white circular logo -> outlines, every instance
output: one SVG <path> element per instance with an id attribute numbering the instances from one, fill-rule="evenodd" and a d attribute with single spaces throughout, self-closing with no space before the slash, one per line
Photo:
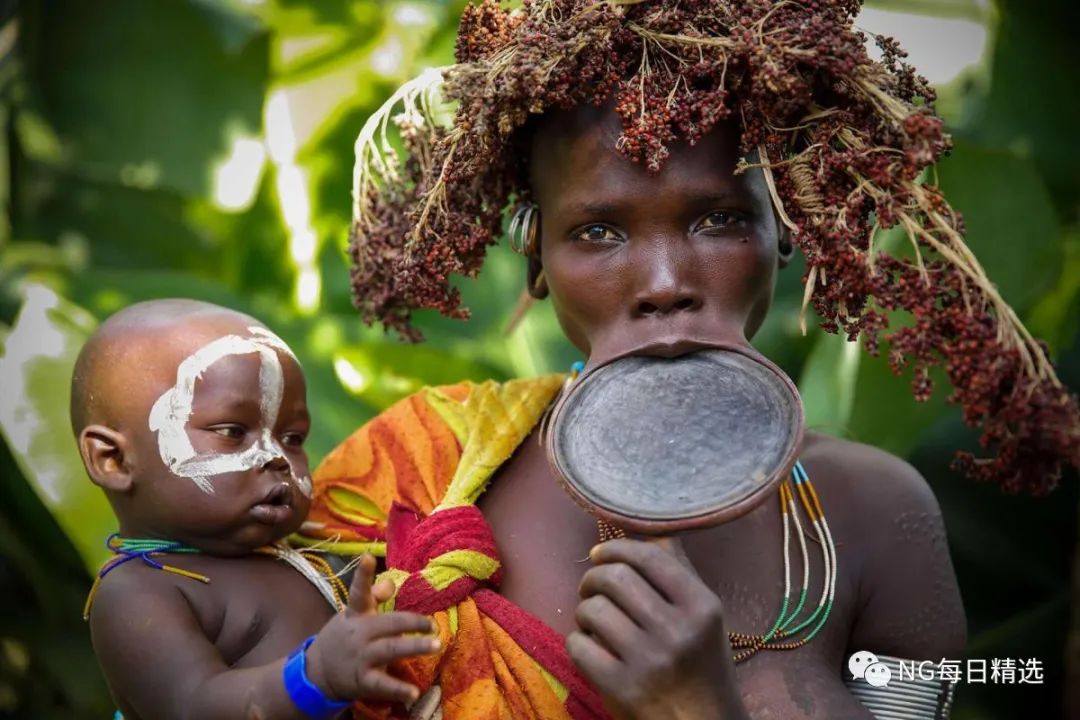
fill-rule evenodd
<path id="1" fill-rule="evenodd" d="M 875 662 L 866 667 L 865 672 L 865 681 L 870 685 L 874 687 L 886 687 L 891 679 L 891 669 L 885 664 L 881 662 Z"/>
<path id="2" fill-rule="evenodd" d="M 878 662 L 878 658 L 874 653 L 867 651 L 859 651 L 850 656 L 848 663 L 848 668 L 853 677 L 857 679 L 865 679 L 865 674 L 867 667 Z"/>

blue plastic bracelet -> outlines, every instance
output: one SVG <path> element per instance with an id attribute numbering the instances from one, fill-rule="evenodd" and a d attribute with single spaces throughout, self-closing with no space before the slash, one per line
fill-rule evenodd
<path id="1" fill-rule="evenodd" d="M 315 720 L 329 720 L 351 705 L 349 701 L 337 701 L 329 698 L 315 685 L 309 679 L 306 672 L 306 651 L 315 639 L 314 635 L 305 640 L 286 660 L 283 670 L 283 678 L 286 691 L 293 703 L 304 715 Z"/>

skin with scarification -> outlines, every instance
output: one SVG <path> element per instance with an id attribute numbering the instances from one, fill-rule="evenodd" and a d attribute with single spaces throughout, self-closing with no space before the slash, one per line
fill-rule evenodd
<path id="1" fill-rule="evenodd" d="M 365 557 L 353 579 L 348 607 L 336 613 L 318 589 L 287 563 L 251 551 L 279 540 L 298 529 L 310 505 L 304 489 L 309 467 L 303 444 L 310 427 L 302 370 L 287 347 L 252 318 L 205 303 L 160 301 L 133 306 L 108 320 L 82 350 L 73 381 L 72 420 L 90 479 L 106 491 L 124 537 L 172 540 L 198 548 L 199 554 L 170 554 L 157 560 L 210 579 L 206 585 L 132 560 L 107 573 L 98 589 L 89 615 L 94 648 L 119 709 L 127 720 L 187 718 L 304 718 L 286 692 L 282 677 L 285 657 L 307 637 L 316 636 L 306 653 L 308 678 L 331 699 L 415 698 L 417 688 L 387 675 L 381 668 L 393 659 L 436 651 L 430 619 L 410 613 L 375 614 L 376 603 L 393 592 L 384 582 L 373 586 L 374 558 Z M 194 365 L 198 376 L 184 377 Z"/>
<path id="2" fill-rule="evenodd" d="M 617 718 L 867 718 L 871 716 L 842 685 L 841 669 L 848 653 L 863 650 L 914 659 L 961 657 L 966 640 L 965 620 L 937 502 L 924 480 L 904 461 L 869 447 L 808 432 L 800 456 L 819 493 L 834 536 L 839 570 L 835 603 L 826 627 L 811 643 L 793 652 L 763 652 L 734 667 L 726 632 L 763 633 L 775 619 L 783 591 L 782 531 L 778 502 L 774 498 L 732 523 L 684 534 L 670 541 L 616 540 L 597 547 L 597 523 L 559 488 L 535 433 L 501 469 L 480 504 L 493 527 L 506 569 L 502 593 L 564 634 L 572 660 L 602 693 Z M 778 270 L 781 233 L 761 174 L 734 172 L 738 158 L 734 127 L 717 129 L 692 148 L 677 144 L 661 173 L 651 175 L 613 150 L 619 122 L 606 108 L 582 108 L 546 116 L 532 139 L 531 186 L 540 211 L 540 250 L 529 258 L 529 287 L 552 302 L 566 336 L 595 364 L 634 347 L 650 346 L 667 355 L 710 342 L 750 341 L 768 313 Z M 824 576 L 816 538 L 808 535 L 812 579 Z"/>

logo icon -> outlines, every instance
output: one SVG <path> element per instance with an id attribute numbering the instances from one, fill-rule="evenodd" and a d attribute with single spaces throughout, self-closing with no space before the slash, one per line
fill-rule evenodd
<path id="1" fill-rule="evenodd" d="M 859 651 L 850 656 L 848 663 L 848 669 L 854 678 L 863 680 L 868 684 L 874 687 L 886 687 L 892 678 L 891 669 L 884 663 L 880 661 L 874 653 L 867 651 Z"/>

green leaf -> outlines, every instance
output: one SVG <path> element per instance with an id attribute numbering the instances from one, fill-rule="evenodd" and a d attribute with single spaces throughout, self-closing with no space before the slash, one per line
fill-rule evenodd
<path id="1" fill-rule="evenodd" d="M 806 415 L 805 422 L 808 430 L 815 430 L 839 436 L 847 436 L 855 399 L 857 378 L 862 350 L 858 342 L 848 342 L 845 336 L 826 333 L 821 333 L 804 367 L 799 383 L 799 391 L 802 398 Z"/>
<path id="2" fill-rule="evenodd" d="M 27 288 L 25 301 L 6 341 L 0 364 L 0 374 L 5 390 L 0 395 L 0 429 L 22 472 L 72 541 L 88 568 L 94 573 L 107 556 L 102 540 L 116 523 L 103 494 L 87 478 L 72 435 L 68 413 L 70 398 L 70 378 L 78 352 L 94 325 L 93 319 L 82 309 L 58 297 L 47 287 L 35 285 Z"/>
<path id="3" fill-rule="evenodd" d="M 1062 241 L 1064 259 L 1058 285 L 1051 292 L 1044 295 L 1032 309 L 1027 319 L 1028 328 L 1037 337 L 1046 341 L 1054 354 L 1058 355 L 1069 349 L 1069 344 L 1075 340 L 1080 329 L 1080 228 L 1073 228 Z"/>
<path id="4" fill-rule="evenodd" d="M 499 377 L 503 374 L 482 360 L 461 352 L 452 352 L 425 345 L 413 346 L 397 343 L 370 343 L 365 345 L 341 348 L 334 356 L 334 369 L 343 386 L 353 394 L 379 407 L 383 407 L 426 386 L 452 384 L 466 380 L 481 381 Z"/>
<path id="5" fill-rule="evenodd" d="M 941 373 L 932 371 L 931 378 L 935 384 L 935 391 L 929 401 L 922 403 L 915 401 L 911 389 L 910 373 L 900 378 L 893 374 L 887 361 L 888 345 L 883 343 L 880 358 L 865 356 L 860 360 L 855 386 L 855 399 L 850 418 L 850 439 L 878 447 L 905 458 L 918 444 L 928 429 L 947 412 L 944 400 L 948 393 L 948 385 Z M 951 412 L 958 413 L 954 408 Z"/>
<path id="6" fill-rule="evenodd" d="M 1080 66 L 1080 46 L 1066 29 L 1080 27 L 1080 4 L 1073 2 L 1034 2 L 1030 0 L 997 0 L 1000 16 L 991 63 L 993 77 L 981 113 L 973 117 L 968 130 L 971 136 L 988 145 L 1011 148 L 1032 158 L 1063 211 L 1074 213 L 1080 196 L 1080 175 L 1076 171 L 1076 158 L 1080 156 L 1080 133 L 1076 132 L 1076 119 L 1080 114 L 1080 95 L 1069 81 L 1069 70 Z M 1018 180 L 1009 182 L 1008 189 L 1021 189 L 1024 185 Z"/>
<path id="7" fill-rule="evenodd" d="M 1060 230 L 1051 198 L 1033 163 L 1010 152 L 983 147 L 958 140 L 953 155 L 942 161 L 938 168 L 940 185 L 953 206 L 962 212 L 967 228 L 966 241 L 1007 302 L 1021 314 L 1054 285 L 1061 268 Z"/>
<path id="8" fill-rule="evenodd" d="M 27 182 L 33 189 L 33 204 L 26 208 L 15 227 L 15 237 L 51 240 L 81 245 L 92 265 L 138 269 L 150 268 L 165 270 L 214 270 L 220 261 L 221 253 L 213 235 L 204 227 L 188 222 L 185 215 L 191 203 L 181 194 L 163 189 L 147 190 L 124 186 L 116 183 L 72 176 L 38 163 L 26 163 Z"/>
<path id="9" fill-rule="evenodd" d="M 81 171 L 114 178 L 137 187 L 168 186 L 196 196 L 209 192 L 211 162 L 226 155 L 231 132 L 257 133 L 261 127 L 263 100 L 269 77 L 269 35 L 246 19 L 218 8 L 211 12 L 204 2 L 117 0 L 103 5 L 75 0 L 59 0 L 48 5 L 48 10 L 27 14 L 28 51 L 47 120 Z"/>

